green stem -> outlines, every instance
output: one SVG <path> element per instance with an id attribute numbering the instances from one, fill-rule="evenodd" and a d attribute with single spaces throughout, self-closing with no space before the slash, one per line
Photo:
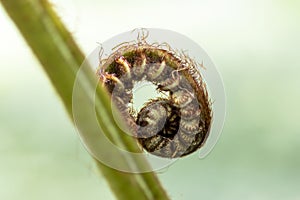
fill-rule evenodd
<path id="1" fill-rule="evenodd" d="M 74 82 L 76 78 L 76 74 L 85 57 L 75 42 L 70 34 L 55 13 L 47 0 L 0 0 L 3 6 L 40 62 L 47 75 L 61 98 L 65 106 L 70 117 L 73 118 L 72 107 L 72 95 Z M 158 199 L 165 200 L 169 199 L 160 184 L 156 176 L 153 172 L 137 174 L 121 172 L 107 166 L 95 159 L 96 165 L 107 180 L 112 190 L 118 199 L 134 199 L 143 200 Z M 113 119 L 109 98 L 107 94 L 101 88 L 97 88 L 95 97 L 96 103 L 96 109 L 98 116 L 99 124 L 104 119 L 112 123 L 108 125 L 115 127 L 105 134 L 111 136 L 110 138 L 115 139 L 128 151 L 139 151 L 136 143 L 132 138 L 124 136 L 125 135 L 117 126 Z M 130 158 L 130 161 L 134 161 L 136 169 L 143 169 L 145 166 L 148 167 L 148 163 L 143 159 Z M 84 71 L 88 81 L 92 81 L 93 71 Z M 128 163 L 128 159 L 121 159 L 118 162 L 128 165 L 133 163 Z M 116 159 L 121 155 L 110 155 Z"/>

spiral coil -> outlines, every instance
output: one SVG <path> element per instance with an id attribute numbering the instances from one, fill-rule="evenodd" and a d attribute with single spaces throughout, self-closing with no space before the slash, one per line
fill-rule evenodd
<path id="1" fill-rule="evenodd" d="M 212 118 L 212 112 L 210 99 L 206 87 L 205 83 L 201 75 L 199 65 L 190 58 L 184 53 L 174 51 L 169 45 L 161 44 L 148 44 L 146 41 L 147 34 L 142 33 L 136 42 L 123 43 L 114 48 L 114 52 L 107 58 L 100 60 L 100 66 L 97 73 L 103 85 L 111 95 L 111 99 L 123 116 L 133 135 L 141 146 L 146 151 L 154 155 L 167 158 L 175 158 L 187 155 L 199 149 L 204 143 L 209 134 Z M 166 94 L 162 97 L 158 97 L 153 99 L 149 99 L 140 110 L 134 110 L 129 105 L 134 101 L 133 96 L 133 89 L 136 84 L 143 81 L 150 82 L 155 85 L 158 92 Z"/>

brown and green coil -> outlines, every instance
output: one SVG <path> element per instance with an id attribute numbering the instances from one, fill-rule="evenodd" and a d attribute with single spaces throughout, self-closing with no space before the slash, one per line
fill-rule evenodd
<path id="1" fill-rule="evenodd" d="M 181 157 L 189 154 L 195 151 L 201 147 L 207 139 L 210 129 L 212 118 L 211 104 L 205 83 L 200 73 L 197 63 L 184 54 L 179 54 L 172 50 L 153 45 L 139 44 L 128 44 L 117 49 L 106 59 L 102 61 L 97 73 L 104 86 L 111 95 L 112 100 L 123 116 L 132 133 L 142 148 L 148 152 L 157 156 L 169 158 Z M 156 90 L 165 95 L 153 99 L 149 99 L 140 110 L 133 110 L 129 105 L 134 101 L 133 96 L 133 89 L 136 84 L 143 81 L 150 82 L 156 86 Z"/>

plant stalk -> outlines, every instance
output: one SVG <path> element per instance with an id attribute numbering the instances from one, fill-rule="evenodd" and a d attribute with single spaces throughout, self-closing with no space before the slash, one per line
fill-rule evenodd
<path id="1" fill-rule="evenodd" d="M 74 82 L 76 79 L 76 75 L 85 57 L 70 34 L 54 11 L 50 3 L 45 0 L 0 0 L 4 8 L 17 27 L 37 58 L 60 97 L 71 119 L 73 119 L 72 106 L 72 96 Z M 155 173 L 151 172 L 138 174 L 122 172 L 109 167 L 95 159 L 97 169 L 102 173 L 108 182 L 117 199 L 126 200 L 130 199 L 147 200 L 152 200 L 156 199 L 165 200 L 169 199 L 166 193 L 162 187 Z M 98 103 L 96 107 L 99 123 L 103 119 L 113 119 L 108 94 L 101 88 L 97 88 L 95 98 Z M 123 136 L 124 134 L 119 128 L 113 128 L 111 132 L 105 133 L 113 138 L 116 138 L 123 143 L 125 150 L 138 152 L 139 150 L 136 143 L 132 138 Z M 147 160 L 131 158 L 135 163 L 135 167 L 142 168 L 148 165 Z M 86 71 L 85 74 L 89 81 L 94 74 L 92 71 Z M 124 162 L 124 166 L 130 164 L 126 159 L 120 159 L 120 162 Z M 114 119 L 110 125 L 116 127 Z"/>

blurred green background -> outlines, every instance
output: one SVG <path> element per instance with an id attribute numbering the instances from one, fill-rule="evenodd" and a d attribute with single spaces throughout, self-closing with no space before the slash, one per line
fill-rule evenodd
<path id="1" fill-rule="evenodd" d="M 203 47 L 216 64 L 224 80 L 227 98 L 227 115 L 223 132 L 218 143 L 209 156 L 202 160 L 197 159 L 197 153 L 180 160 L 166 170 L 161 171 L 158 175 L 165 188 L 174 200 L 194 199 L 221 200 L 225 199 L 236 200 L 242 199 L 247 200 L 300 200 L 300 157 L 298 153 L 300 149 L 300 42 L 300 1 L 294 0 L 246 0 L 176 1 L 164 2 L 156 0 L 150 1 L 117 1 L 69 0 L 61 1 L 55 0 L 54 6 L 86 54 L 90 53 L 98 44 L 115 35 L 139 27 L 150 27 L 170 29 L 188 36 Z M 39 64 L 17 30 L 1 7 L 0 12 L 0 177 L 0 199 L 7 200 L 70 199 L 74 200 L 87 199 L 114 199 L 103 177 L 95 172 L 91 159 L 81 144 L 76 131 L 66 113 L 59 98 Z"/>

